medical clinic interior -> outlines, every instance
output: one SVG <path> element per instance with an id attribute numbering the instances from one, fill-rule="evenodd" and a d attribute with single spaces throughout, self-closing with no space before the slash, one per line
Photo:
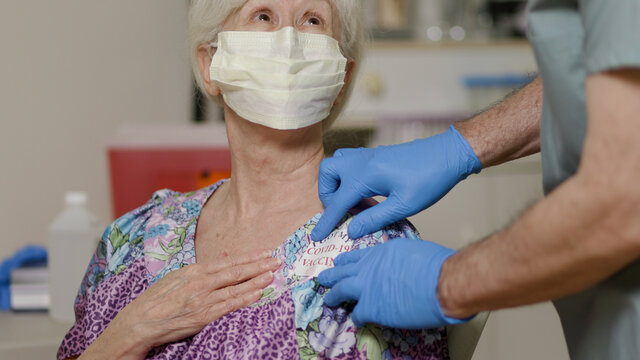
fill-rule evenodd
<path id="1" fill-rule="evenodd" d="M 189 0 L 82 0 L 34 1 L 4 0 L 0 2 L 0 34 L 2 49 L 0 72 L 0 179 L 0 227 L 4 229 L 0 249 L 0 359 L 53 359 L 74 322 L 74 300 L 89 265 L 108 226 L 132 210 L 144 205 L 160 189 L 189 193 L 231 177 L 233 150 L 229 148 L 224 108 L 204 94 L 194 79 L 189 36 Z M 539 76 L 534 52 L 527 38 L 526 0 L 362 0 L 365 34 L 348 101 L 331 127 L 323 131 L 324 156 L 331 157 L 337 149 L 394 145 L 432 136 L 498 103 Z M 434 205 L 408 218 L 421 238 L 458 250 L 503 228 L 543 197 L 541 155 L 535 154 L 470 175 Z M 451 360 L 570 359 L 558 315 L 550 301 L 537 304 L 481 313 L 468 323 L 446 327 Z M 142 238 L 111 237 L 109 247 L 122 247 L 125 241 L 146 241 L 148 233 Z M 393 344 L 393 336 L 381 331 L 379 338 Z M 303 0 L 274 0 L 274 4 L 299 3 Z M 172 242 L 166 253 L 183 249 Z M 130 271 L 123 268 L 108 269 L 114 273 Z M 156 227 L 157 234 L 166 233 L 168 228 Z M 369 358 L 386 360 L 384 353 Z M 191 211 L 184 202 L 185 215 Z M 313 349 L 311 334 L 307 340 Z"/>

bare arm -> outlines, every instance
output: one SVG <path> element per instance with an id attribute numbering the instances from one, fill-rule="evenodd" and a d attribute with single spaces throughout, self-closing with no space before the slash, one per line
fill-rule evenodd
<path id="1" fill-rule="evenodd" d="M 582 160 L 578 172 L 506 229 L 461 251 L 446 261 L 442 269 L 438 290 L 438 298 L 445 313 L 450 316 L 462 318 L 481 311 L 522 305 L 561 297 L 581 290 L 600 282 L 640 256 L 640 189 L 637 182 L 640 177 L 640 101 L 640 70 L 620 70 L 612 72 L 592 75 L 587 78 L 586 87 L 588 125 Z M 505 156 L 488 156 L 489 164 Z M 477 148 L 484 149 L 481 142 Z"/>
<path id="2" fill-rule="evenodd" d="M 542 82 L 538 77 L 525 87 L 492 108 L 466 121 L 454 125 L 470 144 L 478 157 L 484 168 L 499 164 L 541 151 L 539 138 L 542 101 Z"/>

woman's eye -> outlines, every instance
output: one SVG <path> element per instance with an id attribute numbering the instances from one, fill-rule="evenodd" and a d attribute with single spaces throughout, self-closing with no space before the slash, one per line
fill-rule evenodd
<path id="1" fill-rule="evenodd" d="M 322 25 L 322 21 L 318 17 L 312 16 L 313 17 L 309 17 L 305 22 L 305 25 L 310 25 L 317 26 Z"/>
<path id="2" fill-rule="evenodd" d="M 271 20 L 271 18 L 269 14 L 265 13 L 260 13 L 254 18 L 257 20 L 263 22 L 270 22 Z"/>

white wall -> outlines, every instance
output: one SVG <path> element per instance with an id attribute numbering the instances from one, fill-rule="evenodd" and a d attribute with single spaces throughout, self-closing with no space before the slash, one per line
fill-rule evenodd
<path id="1" fill-rule="evenodd" d="M 61 208 L 64 192 L 71 189 L 87 190 L 90 197 L 90 207 L 102 221 L 110 221 L 110 197 L 105 148 L 104 143 L 113 136 L 116 127 L 122 123 L 186 123 L 190 116 L 191 79 L 187 48 L 187 0 L 29 0 L 1 0 L 0 6 L 0 227 L 3 236 L 0 245 L 0 260 L 27 243 L 46 244 L 46 227 Z"/>

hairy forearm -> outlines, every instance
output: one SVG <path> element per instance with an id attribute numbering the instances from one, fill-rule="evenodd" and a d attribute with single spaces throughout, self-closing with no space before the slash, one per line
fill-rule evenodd
<path id="1" fill-rule="evenodd" d="M 640 188 L 637 183 L 640 175 L 640 142 L 636 139 L 640 131 L 640 104 L 637 100 L 640 96 L 640 70 L 621 70 L 608 73 L 590 75 L 586 83 L 588 125 L 581 163 L 577 173 L 529 210 L 508 228 L 464 249 L 447 260 L 442 268 L 438 290 L 438 297 L 445 313 L 455 317 L 464 317 L 480 311 L 528 304 L 563 297 L 591 286 L 610 276 L 640 256 Z"/>
<path id="2" fill-rule="evenodd" d="M 461 251 L 446 262 L 442 269 L 438 291 L 440 302 L 446 314 L 454 317 L 463 318 L 481 311 L 524 305 L 561 297 L 584 289 L 602 280 L 636 259 L 639 254 L 637 242 L 638 231 L 625 231 L 634 220 L 640 218 L 640 201 L 620 195 L 614 196 L 594 183 L 589 183 L 573 177 L 548 197 L 531 208 L 527 213 L 508 228 Z"/>
<path id="3" fill-rule="evenodd" d="M 542 101 L 542 81 L 538 78 L 503 101 L 486 111 L 468 120 L 455 124 L 456 128 L 467 140 L 478 157 L 484 168 L 499 164 L 541 151 L 539 138 Z"/>

